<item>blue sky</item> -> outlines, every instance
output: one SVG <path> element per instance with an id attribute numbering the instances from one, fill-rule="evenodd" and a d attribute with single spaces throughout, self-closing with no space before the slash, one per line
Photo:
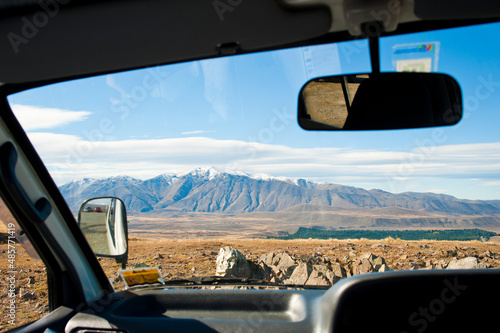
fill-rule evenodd
<path id="1" fill-rule="evenodd" d="M 454 76 L 462 87 L 465 105 L 465 116 L 459 125 L 446 128 L 367 132 L 311 132 L 300 129 L 296 121 L 297 96 L 303 84 L 313 77 L 370 71 L 367 41 L 361 40 L 338 44 L 295 49 L 177 64 L 74 81 L 26 91 L 9 97 L 13 109 L 57 183 L 61 184 L 75 178 L 126 175 L 145 179 L 167 172 L 184 172 L 199 166 L 213 165 L 224 170 L 239 170 L 251 173 L 266 173 L 276 176 L 299 177 L 394 192 L 429 191 L 473 199 L 500 199 L 500 139 L 497 128 L 500 121 L 500 44 L 495 42 L 500 31 L 500 23 L 459 29 L 381 39 L 381 71 L 393 71 L 394 49 L 406 45 L 432 44 L 436 47 L 429 53 L 434 70 Z"/>

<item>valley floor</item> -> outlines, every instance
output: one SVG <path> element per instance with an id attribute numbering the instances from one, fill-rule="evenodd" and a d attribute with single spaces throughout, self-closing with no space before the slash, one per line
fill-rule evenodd
<path id="1" fill-rule="evenodd" d="M 451 216 L 431 213 L 421 212 L 405 211 L 401 209 L 395 212 L 360 209 L 355 211 L 337 209 L 330 212 L 289 211 L 234 214 L 222 213 L 212 213 L 184 212 L 180 213 L 166 212 L 131 213 L 128 217 L 128 227 L 130 232 L 140 238 L 167 238 L 171 239 L 186 238 L 199 239 L 199 238 L 216 240 L 222 238 L 228 238 L 239 239 L 277 237 L 295 233 L 300 227 L 341 230 L 419 230 L 450 229 L 480 229 L 500 233 L 500 216 Z"/>

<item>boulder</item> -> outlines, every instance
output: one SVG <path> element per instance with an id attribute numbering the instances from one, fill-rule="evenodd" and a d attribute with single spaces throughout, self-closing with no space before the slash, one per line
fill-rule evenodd
<path id="1" fill-rule="evenodd" d="M 273 258 L 273 263 L 276 262 L 276 259 L 278 256 L 279 260 L 275 266 L 282 274 L 284 278 L 288 278 L 293 273 L 297 266 L 297 263 L 288 253 L 284 252 L 275 256 L 274 260 Z"/>
<path id="2" fill-rule="evenodd" d="M 262 262 L 268 266 L 274 265 L 273 264 L 273 260 L 275 256 L 273 252 L 269 252 L 269 253 L 263 255 L 257 260 L 260 262 Z"/>
<path id="3" fill-rule="evenodd" d="M 330 285 L 332 285 L 337 282 L 342 278 L 340 277 L 335 275 L 333 271 L 327 270 L 324 275 L 327 280 L 328 280 Z"/>
<path id="4" fill-rule="evenodd" d="M 387 271 L 388 269 L 384 258 L 379 256 L 374 255 L 371 253 L 366 253 L 359 257 L 359 258 L 353 265 L 353 273 L 354 275 L 380 271 L 380 270 L 384 265 L 384 270 L 382 271 Z"/>
<path id="5" fill-rule="evenodd" d="M 252 272 L 249 264 L 245 257 L 242 253 L 235 249 L 229 246 L 227 246 L 220 249 L 216 261 L 216 271 L 215 275 L 218 276 L 232 277 L 247 278 L 251 277 Z"/>
<path id="6" fill-rule="evenodd" d="M 343 267 L 346 273 L 346 277 L 349 277 L 353 275 L 352 270 L 351 264 L 345 264 Z"/>
<path id="7" fill-rule="evenodd" d="M 383 258 L 379 256 L 373 256 L 372 260 L 371 262 L 373 267 L 375 271 L 379 271 L 382 266 L 386 266 L 386 262 L 385 262 L 384 258 Z"/>
<path id="8" fill-rule="evenodd" d="M 353 263 L 352 268 L 353 275 L 356 275 L 370 273 L 375 271 L 372 265 L 369 260 L 365 258 L 362 258 L 357 260 Z"/>
<path id="9" fill-rule="evenodd" d="M 346 271 L 342 265 L 338 264 L 334 264 L 330 267 L 332 267 L 331 271 L 332 270 L 334 276 L 339 278 L 343 278 L 347 277 L 346 272 Z"/>
<path id="10" fill-rule="evenodd" d="M 298 256 L 294 256 L 286 252 L 282 252 L 276 253 L 270 252 L 259 257 L 255 261 L 247 260 L 243 254 L 234 248 L 227 246 L 220 249 L 216 263 L 216 275 L 219 276 L 250 278 L 283 284 L 294 285 L 307 285 L 328 286 L 332 285 L 341 279 L 349 276 L 374 272 L 385 272 L 391 270 L 382 257 L 374 255 L 368 252 L 362 255 L 357 259 L 353 261 L 348 257 L 343 260 L 335 259 L 315 253 L 313 256 L 306 255 Z"/>
<path id="11" fill-rule="evenodd" d="M 378 270 L 378 272 L 384 272 L 391 271 L 391 269 L 384 263 Z"/>
<path id="12" fill-rule="evenodd" d="M 312 266 L 312 271 L 307 284 L 312 285 L 325 285 L 323 280 L 327 280 L 329 286 L 335 283 L 343 277 L 347 276 L 346 275 L 345 271 L 341 265 L 337 263 L 331 266 L 323 264 L 317 264 Z"/>
<path id="13" fill-rule="evenodd" d="M 335 274 L 329 266 L 324 264 L 317 264 L 312 266 L 312 271 L 307 283 L 305 284 L 312 285 L 324 285 L 325 280 L 328 284 L 325 285 L 331 285 L 338 281 L 342 276 L 335 276 Z M 337 272 L 340 274 L 344 273 L 345 278 L 345 272 L 339 264 L 335 264 L 335 268 L 337 268 Z"/>
<path id="14" fill-rule="evenodd" d="M 458 260 L 456 259 L 452 259 L 449 263 L 446 269 L 471 269 L 486 268 L 485 264 L 478 261 L 476 257 L 466 257 L 466 258 Z"/>
<path id="15" fill-rule="evenodd" d="M 304 285 L 307 281 L 312 271 L 312 268 L 310 264 L 306 263 L 300 263 L 293 271 L 293 272 L 289 278 L 284 281 L 285 284 L 292 285 Z"/>
<path id="16" fill-rule="evenodd" d="M 273 254 L 272 258 L 271 265 L 276 266 L 277 266 L 279 262 L 282 258 L 284 254 L 286 254 L 285 252 L 281 252 L 275 255 Z"/>
<path id="17" fill-rule="evenodd" d="M 258 261 L 257 263 L 251 262 L 249 262 L 252 273 L 251 276 L 252 279 L 256 279 L 268 281 L 271 281 L 274 276 L 275 278 L 275 274 L 272 269 L 272 268 L 267 265 L 262 261 Z"/>
<path id="18" fill-rule="evenodd" d="M 306 285 L 321 286 L 327 286 L 331 285 L 331 283 L 326 277 L 323 273 L 317 270 L 313 269 L 307 280 Z"/>

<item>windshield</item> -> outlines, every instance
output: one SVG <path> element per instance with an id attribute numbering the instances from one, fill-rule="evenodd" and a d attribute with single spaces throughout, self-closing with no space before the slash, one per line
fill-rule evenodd
<path id="1" fill-rule="evenodd" d="M 157 266 L 165 279 L 218 275 L 255 278 L 278 284 L 330 286 L 340 278 L 361 273 L 399 269 L 446 268 L 463 259 L 475 258 L 474 265 L 494 267 L 498 261 L 484 259 L 486 251 L 500 252 L 494 240 L 500 227 L 500 143 L 498 136 L 500 93 L 500 45 L 490 38 L 500 33 L 499 23 L 384 38 L 380 39 L 381 71 L 417 71 L 446 73 L 456 78 L 463 90 L 464 118 L 457 126 L 408 130 L 352 132 L 324 132 L 304 131 L 297 125 L 297 103 L 299 91 L 307 81 L 321 76 L 371 72 L 367 40 L 313 46 L 187 62 L 69 81 L 29 90 L 9 96 L 11 107 L 75 215 L 84 201 L 94 197 L 113 196 L 124 200 L 128 215 L 129 247 L 129 266 Z M 104 260 L 106 270 L 117 270 L 116 263 Z"/>

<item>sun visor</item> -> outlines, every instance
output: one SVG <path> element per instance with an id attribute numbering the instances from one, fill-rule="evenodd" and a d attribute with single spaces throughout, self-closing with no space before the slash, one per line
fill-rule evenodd
<path id="1" fill-rule="evenodd" d="M 313 38 L 327 33 L 331 25 L 331 11 L 324 5 L 291 9 L 278 1 L 262 0 L 245 1 L 241 0 L 183 0 L 161 1 L 156 0 L 87 2 L 63 0 L 39 1 L 37 6 L 29 6 L 29 11 L 16 8 L 16 15 L 0 18 L 0 35 L 4 36 L 0 41 L 0 83 L 20 83 L 71 77 L 162 64 L 190 59 L 257 50 Z"/>

